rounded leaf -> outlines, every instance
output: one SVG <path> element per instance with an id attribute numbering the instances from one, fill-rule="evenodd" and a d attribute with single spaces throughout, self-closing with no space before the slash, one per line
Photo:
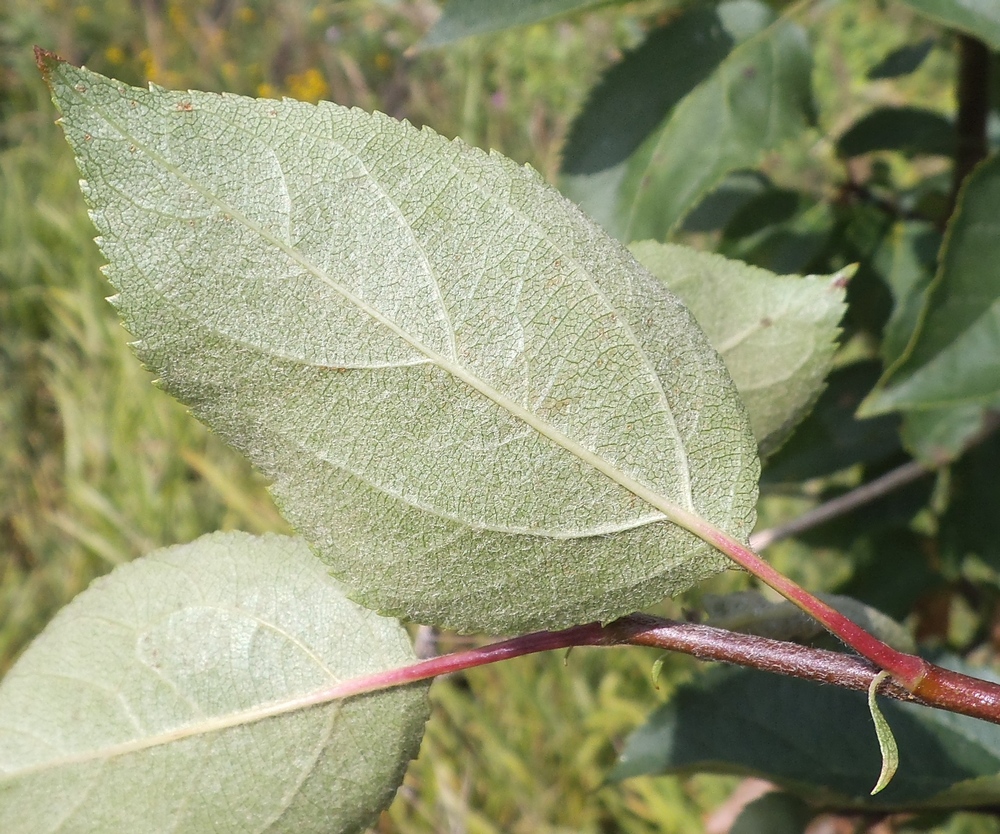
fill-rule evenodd
<path id="1" fill-rule="evenodd" d="M 347 600 L 336 582 L 300 539 L 232 533 L 210 535 L 193 543 L 158 551 L 97 580 L 50 623 L 0 684 L 0 831 L 11 834 L 56 832 L 257 832 L 301 834 L 360 831 L 388 804 L 418 747 L 427 715 L 426 686 L 415 685 L 327 703 L 321 694 L 334 683 L 415 662 L 408 638 L 399 625 Z"/>

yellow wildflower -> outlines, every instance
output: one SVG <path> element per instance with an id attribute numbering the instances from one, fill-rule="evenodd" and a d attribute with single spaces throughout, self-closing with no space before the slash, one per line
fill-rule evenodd
<path id="1" fill-rule="evenodd" d="M 322 74 L 316 68 L 310 68 L 304 72 L 288 76 L 286 82 L 290 95 L 295 98 L 306 101 L 316 102 L 325 96 L 328 90 L 327 84 Z"/>
<path id="2" fill-rule="evenodd" d="M 125 60 L 125 52 L 118 46 L 113 45 L 106 48 L 104 52 L 105 59 L 110 63 L 114 65 L 121 65 Z"/>

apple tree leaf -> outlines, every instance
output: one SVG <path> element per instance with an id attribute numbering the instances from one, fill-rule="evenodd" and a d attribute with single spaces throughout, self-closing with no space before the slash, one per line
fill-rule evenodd
<path id="1" fill-rule="evenodd" d="M 136 89 L 43 55 L 41 59 L 77 158 L 119 308 L 142 360 L 159 375 L 161 384 L 264 472 L 287 519 L 361 602 L 377 610 L 464 631 L 525 631 L 614 618 L 652 603 L 728 566 L 725 558 L 668 519 L 692 513 L 741 540 L 753 525 L 759 465 L 745 410 L 726 369 L 687 309 L 621 247 L 530 169 L 387 117 L 338 107 L 203 93 Z"/>
<path id="2" fill-rule="evenodd" d="M 9 834 L 199 831 L 307 834 L 362 831 L 390 801 L 419 745 L 428 711 L 424 684 L 387 690 L 346 700 L 324 702 L 323 691 L 338 682 L 415 662 L 407 636 L 400 625 L 352 603 L 301 539 L 230 533 L 208 535 L 193 543 L 157 551 L 98 580 L 58 614 L 0 683 L 0 830 Z"/>
<path id="3" fill-rule="evenodd" d="M 757 776 L 779 784 L 789 791 L 831 809 L 870 811 L 901 809 L 940 809 L 995 806 L 1000 798 L 1000 727 L 973 718 L 913 704 L 884 700 L 880 706 L 898 744 L 899 769 L 891 783 L 873 797 L 870 792 L 881 765 L 882 757 L 863 693 L 745 668 L 716 668 L 679 688 L 628 740 L 612 779 L 648 774 L 705 771 Z M 959 668 L 964 672 L 992 680 L 996 676 L 986 668 Z"/>
<path id="4" fill-rule="evenodd" d="M 710 9 L 692 8 L 649 36 L 646 42 L 608 72 L 573 126 L 564 155 L 562 190 L 620 240 L 666 239 L 701 200 L 733 170 L 757 167 L 764 153 L 797 135 L 813 118 L 810 50 L 803 29 L 755 0 L 732 0 Z"/>
<path id="5" fill-rule="evenodd" d="M 647 241 L 631 244 L 630 249 L 637 259 L 685 302 L 722 357 L 748 410 L 754 434 L 764 456 L 778 447 L 813 404 L 821 392 L 836 349 L 840 321 L 845 311 L 846 272 L 825 276 L 780 276 L 763 269 L 678 245 Z"/>
<path id="6" fill-rule="evenodd" d="M 924 296 L 924 307 L 912 338 L 859 411 L 864 417 L 892 410 L 910 411 L 973 406 L 994 407 L 1000 404 L 1000 236 L 1000 156 L 995 156 L 982 163 L 967 179 L 948 227 L 939 259 L 938 273 Z"/>

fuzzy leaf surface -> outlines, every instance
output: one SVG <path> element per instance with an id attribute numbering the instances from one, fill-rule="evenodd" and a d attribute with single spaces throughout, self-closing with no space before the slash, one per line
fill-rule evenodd
<path id="1" fill-rule="evenodd" d="M 839 273 L 831 276 L 782 276 L 741 262 L 676 245 L 645 241 L 629 246 L 638 260 L 684 301 L 722 357 L 749 412 L 751 424 L 763 455 L 777 448 L 813 404 L 823 388 L 836 348 L 840 321 L 845 311 L 845 276 Z"/>
<path id="2" fill-rule="evenodd" d="M 755 0 L 734 0 L 710 10 L 694 8 L 649 36 L 648 41 L 609 72 L 574 125 L 565 156 L 562 190 L 621 240 L 665 239 L 713 187 L 733 170 L 756 167 L 764 153 L 799 133 L 812 118 L 811 56 L 804 30 L 785 19 L 774 20 L 772 10 Z M 650 113 L 663 116 L 656 124 L 648 124 Z M 645 125 L 643 136 L 636 135 L 636 125 Z"/>
<path id="3" fill-rule="evenodd" d="M 58 614 L 0 683 L 0 830 L 10 834 L 200 831 L 304 834 L 361 831 L 388 804 L 418 747 L 427 715 L 426 686 L 398 688 L 348 700 L 310 705 L 300 702 L 336 682 L 415 662 L 407 635 L 399 625 L 351 602 L 301 539 L 233 533 L 208 535 L 191 544 L 161 550 L 121 567 L 95 583 Z"/>
<path id="4" fill-rule="evenodd" d="M 965 182 L 946 234 L 937 275 L 928 291 L 924 309 L 916 333 L 896 363 L 888 369 L 879 386 L 862 405 L 860 414 L 867 416 L 891 410 L 929 410 L 947 406 L 1000 405 L 1000 214 L 1000 155 L 981 164 Z"/>
<path id="5" fill-rule="evenodd" d="M 526 631 L 618 617 L 678 591 L 727 566 L 724 558 L 667 519 L 678 506 L 743 539 L 752 525 L 759 463 L 743 405 L 723 364 L 688 311 L 623 249 L 531 170 L 383 116 L 324 104 L 138 89 L 51 60 L 47 68 L 70 142 L 77 154 L 119 308 L 143 361 L 160 375 L 162 385 L 265 472 L 286 517 L 360 600 L 376 610 L 467 631 Z"/>

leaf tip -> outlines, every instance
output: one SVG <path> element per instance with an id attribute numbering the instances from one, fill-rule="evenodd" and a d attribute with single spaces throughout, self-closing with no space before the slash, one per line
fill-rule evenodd
<path id="1" fill-rule="evenodd" d="M 853 263 L 844 267 L 833 274 L 831 282 L 831 288 L 839 290 L 845 290 L 848 284 L 857 272 L 859 268 L 859 263 Z"/>
<path id="2" fill-rule="evenodd" d="M 58 54 L 36 45 L 33 47 L 36 63 L 44 80 L 48 85 L 51 71 L 59 64 L 66 63 Z"/>
<path id="3" fill-rule="evenodd" d="M 882 767 L 877 781 L 871 792 L 872 796 L 880 792 L 889 784 L 896 772 L 899 760 L 898 749 L 891 728 L 878 707 L 876 701 L 876 694 L 881 683 L 890 677 L 889 673 L 883 670 L 873 678 L 868 691 L 868 705 L 874 723 L 882 760 Z"/>

